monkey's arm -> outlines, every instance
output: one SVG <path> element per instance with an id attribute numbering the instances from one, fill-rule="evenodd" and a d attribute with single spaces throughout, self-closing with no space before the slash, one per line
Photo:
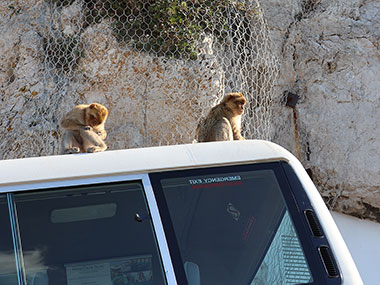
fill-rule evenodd
<path id="1" fill-rule="evenodd" d="M 233 139 L 236 140 L 245 140 L 245 138 L 241 135 L 240 130 L 236 130 L 235 128 L 232 129 L 233 135 Z"/>
<path id="2" fill-rule="evenodd" d="M 80 134 L 83 140 L 83 148 L 85 151 L 90 153 L 104 151 L 107 149 L 107 146 L 98 134 L 92 130 L 82 130 L 81 129 Z"/>
<path id="3" fill-rule="evenodd" d="M 241 134 L 241 116 L 237 116 L 231 120 L 231 125 L 233 136 L 233 140 L 245 140 L 245 139 Z"/>
<path id="4" fill-rule="evenodd" d="M 104 141 L 106 139 L 107 135 L 107 133 L 104 127 L 104 123 L 101 124 L 93 127 L 93 131 Z"/>
<path id="5" fill-rule="evenodd" d="M 234 136 L 234 140 L 245 140 L 245 138 L 239 134 L 238 136 Z"/>
<path id="6" fill-rule="evenodd" d="M 61 127 L 62 127 L 69 130 L 80 130 L 84 128 L 88 127 L 85 122 L 85 121 L 84 117 L 85 113 L 84 109 L 81 107 L 76 106 L 76 107 L 66 114 L 62 119 L 60 123 Z"/>
<path id="7" fill-rule="evenodd" d="M 80 130 L 85 128 L 89 128 L 91 127 L 87 126 L 81 122 L 78 122 L 80 121 L 74 119 L 64 118 L 61 122 L 61 127 L 62 127 L 69 130 Z"/>
<path id="8" fill-rule="evenodd" d="M 233 139 L 236 140 L 245 140 L 245 138 L 241 135 L 240 130 L 236 130 L 235 128 L 232 129 L 233 135 Z"/>
<path id="9" fill-rule="evenodd" d="M 104 130 L 97 131 L 96 133 L 103 141 L 105 140 L 107 136 L 107 132 L 103 129 Z"/>

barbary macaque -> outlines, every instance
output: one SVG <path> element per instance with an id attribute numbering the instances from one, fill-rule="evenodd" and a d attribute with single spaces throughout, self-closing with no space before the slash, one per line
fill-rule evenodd
<path id="1" fill-rule="evenodd" d="M 65 129 L 62 141 L 62 154 L 77 153 L 82 153 L 86 152 L 90 153 L 104 151 L 108 148 L 104 141 L 106 138 L 107 134 L 104 128 L 104 125 L 108 115 L 108 111 L 106 107 L 97 103 L 90 104 L 81 104 L 76 106 L 63 117 L 60 123 L 61 127 Z"/>
<path id="2" fill-rule="evenodd" d="M 244 107 L 247 101 L 241 93 L 228 93 L 220 103 L 212 108 L 207 115 L 198 125 L 195 139 L 199 142 L 224 141 L 237 140 L 244 140 L 244 138 L 241 134 L 241 117 L 244 111 Z"/>

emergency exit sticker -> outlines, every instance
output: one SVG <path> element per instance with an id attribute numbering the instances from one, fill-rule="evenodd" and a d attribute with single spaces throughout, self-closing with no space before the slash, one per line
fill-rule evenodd
<path id="1" fill-rule="evenodd" d="M 188 180 L 193 189 L 201 188 L 220 187 L 226 186 L 241 185 L 242 183 L 240 175 L 237 175 L 233 176 L 224 176 L 208 178 L 190 179 Z"/>

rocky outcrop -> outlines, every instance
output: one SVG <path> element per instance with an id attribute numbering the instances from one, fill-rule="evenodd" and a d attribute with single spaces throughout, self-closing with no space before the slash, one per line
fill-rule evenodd
<path id="1" fill-rule="evenodd" d="M 278 57 L 282 58 L 277 100 L 279 104 L 274 112 L 274 123 L 276 131 L 273 139 L 288 148 L 299 157 L 312 176 L 325 201 L 332 209 L 363 218 L 369 218 L 380 222 L 380 129 L 377 124 L 380 120 L 380 53 L 379 49 L 380 31 L 380 3 L 376 1 L 309 1 L 300 1 L 299 6 L 281 1 L 264 1 L 266 15 L 276 44 Z M 297 94 L 299 100 L 294 109 L 285 107 L 286 97 L 289 93 Z M 283 21 L 272 21 L 280 16 Z"/>
<path id="2" fill-rule="evenodd" d="M 67 1 L 72 3 L 57 12 L 52 11 L 52 6 L 41 0 L 19 0 L 15 7 L 3 2 L 0 6 L 0 83 L 0 158 L 4 159 L 59 154 L 61 132 L 58 123 L 63 114 L 77 103 L 101 102 L 111 110 L 106 126 L 109 136 L 107 143 L 110 149 L 191 142 L 198 119 L 232 87 L 225 83 L 226 72 L 221 69 L 220 61 L 210 47 L 213 39 L 207 37 L 204 43 L 204 57 L 201 63 L 177 59 L 159 58 L 124 47 L 115 38 L 106 19 L 84 27 L 80 22 L 82 13 L 77 1 Z M 310 0 L 290 1 L 269 0 L 261 1 L 275 48 L 269 50 L 261 41 L 256 42 L 258 51 L 271 52 L 279 59 L 280 73 L 276 82 L 272 110 L 272 128 L 266 127 L 266 131 L 272 130 L 268 137 L 287 148 L 297 156 L 308 170 L 326 202 L 332 209 L 360 217 L 380 221 L 380 129 L 376 126 L 380 119 L 380 54 L 379 50 L 380 28 L 380 5 L 379 1 L 351 0 L 346 1 Z M 256 59 L 253 64 L 257 68 L 254 83 L 270 68 Z M 249 113 L 252 118 L 263 105 L 251 103 Z M 299 99 L 295 105 L 285 106 L 289 96 Z M 256 117 L 249 124 L 256 129 L 257 121 Z M 71 62 L 64 62 L 69 55 Z M 49 41 L 53 35 L 56 42 Z M 231 66 L 238 64 L 230 61 Z"/>
<path id="3" fill-rule="evenodd" d="M 75 104 L 97 102 L 109 107 L 110 113 L 106 125 L 108 135 L 107 143 L 109 150 L 167 144 L 192 143 L 199 118 L 223 96 L 223 73 L 215 55 L 205 53 L 201 64 L 190 61 L 157 57 L 131 49 L 117 41 L 111 29 L 111 24 L 106 20 L 86 26 L 82 31 L 78 26 L 82 16 L 80 6 L 77 2 L 58 10 L 42 1 L 27 4 L 19 4 L 23 8 L 16 13 L 11 14 L 14 9 L 3 7 L 4 12 L 0 35 L 5 40 L 0 47 L 1 61 L 5 68 L 1 71 L 0 78 L 2 85 L 0 107 L 1 112 L 0 157 L 5 159 L 59 154 L 60 150 L 60 140 L 62 132 L 59 127 L 59 119 Z M 37 11 L 45 16 L 36 16 Z"/>

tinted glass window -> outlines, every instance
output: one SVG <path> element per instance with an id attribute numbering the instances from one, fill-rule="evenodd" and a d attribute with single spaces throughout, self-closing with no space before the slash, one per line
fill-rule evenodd
<path id="1" fill-rule="evenodd" d="M 272 169 L 262 170 L 222 173 L 215 173 L 211 175 L 204 175 L 208 170 L 196 172 L 201 175 L 177 176 L 160 180 L 161 185 L 175 233 L 186 275 L 190 284 L 227 284 L 295 284 L 312 282 L 312 277 L 301 247 L 278 182 Z"/>
<path id="2" fill-rule="evenodd" d="M 18 216 L 22 248 L 24 257 L 26 276 L 28 284 L 78 285 L 133 284 L 145 285 L 150 284 L 166 284 L 151 222 L 149 216 L 141 183 L 111 184 L 15 194 L 16 208 Z M 135 217 L 136 212 L 141 218 L 138 222 Z"/>
<path id="3" fill-rule="evenodd" d="M 16 266 L 11 230 L 9 214 L 7 203 L 6 195 L 0 195 L 0 226 L 1 230 L 0 239 L 0 284 L 10 284 L 8 285 L 18 284 Z"/>

